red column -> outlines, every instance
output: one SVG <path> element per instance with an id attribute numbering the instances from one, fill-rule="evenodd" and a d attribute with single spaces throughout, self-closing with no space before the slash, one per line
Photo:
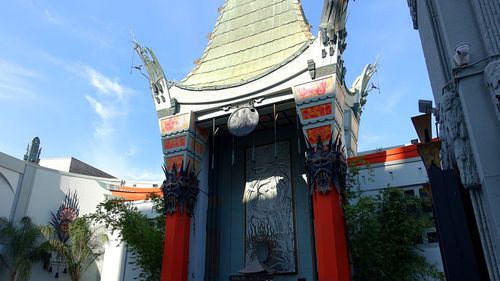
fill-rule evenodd
<path id="1" fill-rule="evenodd" d="M 161 275 L 161 281 L 187 281 L 188 272 L 189 241 L 190 233 L 190 215 L 185 211 L 182 215 L 178 209 L 175 213 L 166 215 L 165 235 Z"/>
<path id="2" fill-rule="evenodd" d="M 334 186 L 330 191 L 325 194 L 318 192 L 313 192 L 313 202 L 315 237 L 317 265 L 318 275 L 319 281 L 347 281 L 351 280 L 351 276 L 345 224 L 342 206 L 341 205 L 341 197 Z"/>

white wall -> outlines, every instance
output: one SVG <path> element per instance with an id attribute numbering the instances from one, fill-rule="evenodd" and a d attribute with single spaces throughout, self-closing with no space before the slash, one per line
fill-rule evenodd
<path id="1" fill-rule="evenodd" d="M 39 161 L 40 166 L 41 166 L 61 171 L 69 172 L 70 167 L 71 163 L 71 157 L 67 157 L 63 158 L 50 158 L 40 159 L 40 163 Z"/>
<path id="2" fill-rule="evenodd" d="M 12 207 L 14 200 L 16 190 L 17 191 L 21 178 L 23 172 L 25 167 L 24 162 L 20 160 L 0 152 L 0 217 L 10 218 Z"/>
<path id="3" fill-rule="evenodd" d="M 374 191 L 389 187 L 401 187 L 427 183 L 428 179 L 424 165 L 420 158 L 412 158 L 409 159 L 393 161 L 380 164 L 373 164 L 366 167 L 360 167 L 358 179 L 360 191 L 366 192 L 367 191 Z"/>
<path id="4" fill-rule="evenodd" d="M 111 195 L 111 193 L 107 188 L 114 184 L 119 184 L 120 180 L 112 180 L 94 177 L 79 175 L 57 171 L 40 166 L 37 170 L 27 208 L 26 215 L 31 217 L 36 224 L 47 224 L 50 219 L 50 211 L 55 213 L 61 204 L 66 194 L 70 191 L 76 191 L 79 199 L 80 215 L 84 215 L 94 212 L 98 204 L 106 199 L 106 195 Z M 83 281 L 100 280 L 101 260 L 98 264 L 91 266 L 84 276 Z M 38 280 L 42 281 L 49 280 L 53 280 L 53 273 L 51 274 L 38 267 L 33 272 L 33 276 L 32 280 Z M 65 274 L 60 274 L 60 280 L 69 280 L 69 277 Z"/>
<path id="5" fill-rule="evenodd" d="M 120 180 L 94 177 L 81 175 L 58 171 L 43 167 L 33 163 L 29 163 L 0 153 L 0 216 L 19 218 L 23 216 L 30 216 L 36 224 L 43 225 L 48 223 L 50 219 L 50 212 L 56 212 L 68 191 L 76 191 L 79 199 L 80 215 L 84 215 L 95 211 L 96 206 L 105 199 L 107 195 L 111 195 L 110 189 L 120 185 Z M 52 273 L 43 270 L 41 262 L 33 265 L 31 281 L 54 281 L 55 266 Z M 107 264 L 109 276 L 120 276 L 117 272 L 122 272 L 122 263 L 119 257 L 119 251 L 107 254 L 111 257 Z M 102 259 L 90 266 L 89 270 L 83 276 L 82 281 L 96 281 L 101 279 Z M 62 274 L 63 269 L 61 266 L 58 280 L 70 280 L 68 274 Z M 4 269 L 0 274 L 0 280 L 8 280 Z M 120 278 L 111 279 L 106 278 L 101 280 L 122 281 Z"/>

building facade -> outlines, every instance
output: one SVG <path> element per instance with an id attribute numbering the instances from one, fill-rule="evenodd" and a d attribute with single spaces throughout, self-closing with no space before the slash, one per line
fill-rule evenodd
<path id="1" fill-rule="evenodd" d="M 366 102 L 366 88 L 369 80 L 376 70 L 376 65 L 368 64 L 350 88 L 345 83 L 345 67 L 342 54 L 346 47 L 345 23 L 348 1 L 325 1 L 318 37 L 314 37 L 304 16 L 300 2 L 296 0 L 277 1 L 273 0 L 247 1 L 226 0 L 219 10 L 219 16 L 206 48 L 193 70 L 179 82 L 167 80 L 153 50 L 135 43 L 135 49 L 147 71 L 153 100 L 157 110 L 165 160 L 167 216 L 162 280 L 174 281 L 197 280 L 226 280 L 252 273 L 274 274 L 274 280 L 350 280 L 351 276 L 341 201 L 341 180 L 346 164 L 346 155 L 356 155 L 359 122 L 363 106 Z M 200 171 L 196 179 L 191 176 Z"/>
<path id="2" fill-rule="evenodd" d="M 441 160 L 443 169 L 454 169 L 459 171 L 462 184 L 467 189 L 472 203 L 483 252 L 490 279 L 500 281 L 500 157 L 500 147 L 498 143 L 500 136 L 500 23 L 499 19 L 500 9 L 500 1 L 491 0 L 438 1 L 432 0 L 420 1 L 408 0 L 414 28 L 419 32 L 436 105 L 434 110 L 439 127 L 439 137 L 442 141 Z"/>

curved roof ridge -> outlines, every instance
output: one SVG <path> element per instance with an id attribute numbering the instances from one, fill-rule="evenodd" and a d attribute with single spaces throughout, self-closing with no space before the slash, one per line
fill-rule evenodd
<path id="1" fill-rule="evenodd" d="M 188 87 L 221 87 L 249 80 L 280 65 L 299 50 L 313 37 L 310 31 L 310 27 L 303 12 L 300 0 L 252 0 L 244 2 L 236 0 L 226 0 L 219 10 L 220 13 L 203 54 L 194 67 L 179 84 Z M 245 63 L 246 67 L 240 67 Z"/>

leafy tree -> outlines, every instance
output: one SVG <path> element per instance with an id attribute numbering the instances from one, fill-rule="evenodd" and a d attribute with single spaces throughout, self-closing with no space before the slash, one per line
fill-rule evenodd
<path id="1" fill-rule="evenodd" d="M 89 216 L 96 224 L 103 224 L 112 231 L 118 231 L 120 241 L 126 242 L 132 258 L 132 264 L 136 266 L 136 269 L 142 269 L 138 277 L 140 280 L 155 281 L 160 280 L 165 224 L 165 219 L 163 215 L 163 202 L 157 195 L 151 194 L 149 199 L 153 202 L 153 209 L 157 212 L 157 216 L 150 218 L 143 214 L 132 204 L 120 199 L 110 199 L 98 205 L 96 212 Z"/>
<path id="2" fill-rule="evenodd" d="M 367 280 L 374 281 L 382 280 L 387 281 L 411 281 L 424 280 L 428 277 L 439 279 L 443 278 L 442 274 L 438 272 L 433 265 L 428 264 L 424 257 L 418 254 L 415 244 L 425 229 L 432 226 L 432 219 L 423 210 L 424 206 L 429 203 L 418 197 L 406 195 L 400 189 L 389 188 L 382 191 L 376 196 L 362 196 L 358 193 L 350 192 L 350 204 L 344 204 L 345 214 L 351 253 L 354 268 L 352 277 L 356 281 L 363 281 Z"/>
<path id="3" fill-rule="evenodd" d="M 107 236 L 98 229 L 92 228 L 86 218 L 80 217 L 71 222 L 70 222 L 68 231 L 69 235 L 69 240 L 65 243 L 61 242 L 57 237 L 54 228 L 50 226 L 43 227 L 42 231 L 48 240 L 48 241 L 44 243 L 44 247 L 64 257 L 67 267 L 69 275 L 72 281 L 79 281 L 84 273 L 94 261 L 104 254 L 103 244 L 107 241 Z"/>
<path id="4" fill-rule="evenodd" d="M 25 281 L 29 279 L 31 275 L 32 264 L 40 258 L 41 251 L 39 246 L 37 243 L 41 234 L 37 226 L 33 224 L 32 220 L 28 217 L 23 217 L 18 224 L 12 222 L 1 216 L 0 221 L 0 266 L 4 266 L 8 268 L 9 272 L 10 281 Z"/>

